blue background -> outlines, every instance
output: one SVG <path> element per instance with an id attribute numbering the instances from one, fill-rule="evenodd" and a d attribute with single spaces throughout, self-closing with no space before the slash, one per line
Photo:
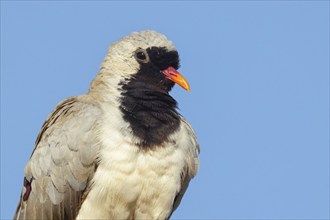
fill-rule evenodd
<path id="1" fill-rule="evenodd" d="M 173 219 L 329 219 L 329 1 L 264 1 L 152 2 L 58 1 L 49 2 L 35 1 L 1 1 L 1 218 L 12 218 L 18 201 L 23 181 L 23 169 L 31 154 L 39 130 L 46 117 L 59 101 L 67 97 L 85 93 L 91 81 L 95 76 L 110 44 L 134 31 L 153 29 L 163 33 L 174 42 L 181 56 L 181 72 L 190 82 L 192 91 L 189 93 L 177 86 L 172 93 L 179 103 L 181 113 L 191 122 L 197 133 L 201 147 L 201 164 L 198 176 L 194 179 Z"/>

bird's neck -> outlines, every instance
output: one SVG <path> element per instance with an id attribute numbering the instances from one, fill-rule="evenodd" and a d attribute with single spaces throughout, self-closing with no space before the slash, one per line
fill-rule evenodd
<path id="1" fill-rule="evenodd" d="M 180 122 L 179 114 L 176 110 L 177 106 L 176 102 L 167 92 L 157 91 L 153 88 L 143 87 L 140 84 L 129 83 L 122 86 L 122 95 L 120 101 L 120 107 L 124 116 L 124 120 L 129 123 L 133 133 L 136 136 L 141 140 L 140 145 L 149 148 L 155 146 L 160 146 L 169 141 L 169 136 L 178 129 Z"/>
<path id="2" fill-rule="evenodd" d="M 91 83 L 88 93 L 93 99 L 102 103 L 110 103 L 113 105 L 118 106 L 119 104 L 117 100 L 118 100 L 121 95 L 120 85 L 121 79 L 120 75 L 116 74 L 109 74 L 109 71 L 102 69 L 101 70 L 95 78 Z"/>

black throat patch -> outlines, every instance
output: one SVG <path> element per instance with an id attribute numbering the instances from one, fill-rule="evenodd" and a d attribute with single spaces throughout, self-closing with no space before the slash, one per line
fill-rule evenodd
<path id="1" fill-rule="evenodd" d="M 165 54 L 165 58 L 160 62 L 155 62 L 155 58 L 153 54 L 157 55 L 156 50 L 162 50 L 162 48 L 152 48 L 147 49 L 151 62 L 140 64 L 140 69 L 134 77 L 127 80 L 122 83 L 122 91 L 121 104 L 120 108 L 124 115 L 124 120 L 129 123 L 133 133 L 136 136 L 141 140 L 139 144 L 142 147 L 147 148 L 151 148 L 155 146 L 160 146 L 164 143 L 169 141 L 169 136 L 179 128 L 180 124 L 180 118 L 177 110 L 177 103 L 168 93 L 174 85 L 173 81 L 168 80 L 160 70 L 169 66 L 174 66 L 178 69 L 179 62 L 177 52 L 169 52 Z"/>
<path id="2" fill-rule="evenodd" d="M 147 88 L 141 88 L 138 79 L 133 79 L 127 84 L 123 85 L 123 91 L 121 101 L 121 110 L 124 115 L 124 120 L 129 123 L 134 135 L 141 139 L 140 146 L 149 148 L 153 146 L 159 146 L 163 143 L 168 141 L 168 137 L 177 130 L 180 124 L 180 120 L 179 115 L 176 110 L 177 102 L 169 95 L 159 91 L 154 91 Z"/>

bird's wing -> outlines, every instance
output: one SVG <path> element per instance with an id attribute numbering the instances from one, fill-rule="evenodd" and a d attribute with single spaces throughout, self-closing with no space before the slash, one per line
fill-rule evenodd
<path id="1" fill-rule="evenodd" d="M 60 103 L 56 108 L 48 117 L 41 129 L 36 141 L 35 148 L 28 163 L 25 168 L 25 173 L 24 184 L 19 204 L 14 219 L 75 219 L 83 198 L 88 191 L 88 182 L 92 177 L 97 165 L 96 161 L 98 148 L 95 132 L 101 110 L 90 101 L 86 100 L 86 96 L 80 96 L 67 99 Z"/>
<path id="2" fill-rule="evenodd" d="M 180 115 L 184 131 L 185 131 L 187 139 L 185 141 L 185 145 L 186 143 L 189 147 L 187 149 L 187 159 L 186 164 L 187 164 L 184 168 L 181 173 L 181 187 L 174 200 L 172 212 L 169 218 L 173 213 L 179 205 L 188 187 L 190 180 L 195 176 L 196 176 L 199 166 L 199 160 L 198 155 L 199 157 L 200 150 L 196 135 L 195 134 L 193 129 L 189 123 L 181 116 Z"/>

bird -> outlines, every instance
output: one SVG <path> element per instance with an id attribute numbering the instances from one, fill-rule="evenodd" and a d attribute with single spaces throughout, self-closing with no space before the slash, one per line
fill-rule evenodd
<path id="1" fill-rule="evenodd" d="M 87 93 L 68 98 L 57 104 L 56 108 L 50 113 L 37 136 L 34 149 L 24 169 L 24 178 L 21 195 L 14 219 L 169 219 L 174 211 L 178 207 L 191 179 L 197 175 L 200 150 L 196 135 L 192 127 L 178 111 L 178 103 L 169 93 L 175 84 L 190 92 L 190 86 L 188 82 L 178 70 L 180 61 L 178 52 L 174 45 L 165 35 L 153 30 L 144 30 L 130 34 L 110 46 L 98 72 L 91 83 Z"/>

